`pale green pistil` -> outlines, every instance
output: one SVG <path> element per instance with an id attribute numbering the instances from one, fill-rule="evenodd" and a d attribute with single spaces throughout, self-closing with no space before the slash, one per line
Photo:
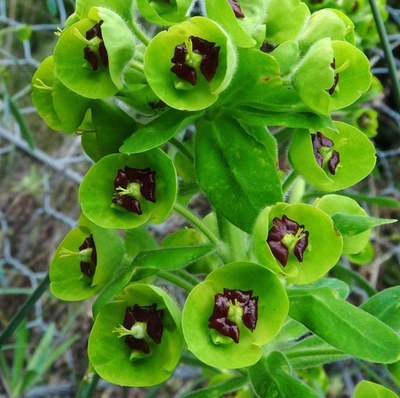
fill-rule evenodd
<path id="1" fill-rule="evenodd" d="M 92 253 L 93 249 L 91 248 L 87 248 L 82 250 L 78 252 L 75 252 L 71 250 L 64 248 L 62 248 L 59 253 L 60 258 L 71 257 L 78 257 L 79 261 L 88 263 L 92 263 Z"/>
<path id="2" fill-rule="evenodd" d="M 121 325 L 115 328 L 114 328 L 113 332 L 118 334 L 118 338 L 125 336 L 132 336 L 137 339 L 143 339 L 148 336 L 147 335 L 147 327 L 146 323 L 142 322 L 137 322 L 130 328 L 132 329 L 128 329 Z"/>
<path id="3" fill-rule="evenodd" d="M 227 318 L 238 325 L 238 326 L 242 324 L 243 310 L 238 301 L 236 300 L 233 301 L 229 300 L 229 308 Z"/>
<path id="4" fill-rule="evenodd" d="M 295 247 L 298 241 L 302 239 L 305 235 L 302 228 L 299 228 L 295 235 L 291 234 L 285 234 L 281 241 L 289 250 L 289 251 L 294 250 Z"/>
<path id="5" fill-rule="evenodd" d="M 139 183 L 133 182 L 134 183 L 129 183 L 127 186 L 127 188 L 117 187 L 116 190 L 120 196 L 127 195 L 128 195 L 136 199 L 140 199 L 141 196 L 140 189 L 141 188 Z"/>

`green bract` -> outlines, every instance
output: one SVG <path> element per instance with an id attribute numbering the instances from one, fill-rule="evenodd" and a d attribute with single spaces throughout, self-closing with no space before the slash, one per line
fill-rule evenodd
<path id="1" fill-rule="evenodd" d="M 338 213 L 345 215 L 358 215 L 368 217 L 368 215 L 364 209 L 354 200 L 348 197 L 334 194 L 330 194 L 317 199 L 314 204 L 314 206 L 324 211 L 331 217 Z M 354 235 L 343 234 L 343 254 L 355 254 L 361 252 L 367 245 L 370 238 L 371 230 L 369 229 L 365 231 Z"/>
<path id="2" fill-rule="evenodd" d="M 231 40 L 221 27 L 214 22 L 203 17 L 193 17 L 188 21 L 171 27 L 166 31 L 161 32 L 152 39 L 146 50 L 144 60 L 144 69 L 146 77 L 150 86 L 158 97 L 169 106 L 182 110 L 198 110 L 206 108 L 211 105 L 218 99 L 218 95 L 227 87 L 231 80 L 236 66 L 236 54 Z M 193 38 L 198 38 L 214 44 L 214 50 L 219 47 L 219 54 L 212 61 L 216 67 L 215 74 L 207 79 L 200 69 L 201 64 L 208 55 L 204 56 L 192 50 Z M 198 80 L 193 84 L 177 76 L 171 69 L 175 66 L 171 59 L 175 58 L 177 46 L 186 48 L 187 54 L 184 67 L 190 67 L 194 69 Z M 217 58 L 217 64 L 214 63 Z"/>
<path id="3" fill-rule="evenodd" d="M 157 0 L 149 1 L 151 0 L 136 0 L 137 6 L 141 14 L 149 21 L 162 26 L 171 25 L 181 22 L 185 19 L 189 8 L 192 2 L 191 0 L 177 0 L 173 1 Z"/>
<path id="4" fill-rule="evenodd" d="M 228 264 L 217 269 L 210 273 L 203 282 L 198 285 L 190 292 L 183 309 L 182 322 L 184 337 L 190 351 L 203 362 L 211 366 L 223 368 L 239 368 L 252 365 L 258 361 L 262 354 L 261 346 L 272 340 L 280 329 L 286 317 L 288 310 L 288 301 L 286 293 L 280 281 L 266 268 L 256 264 L 247 262 L 238 262 Z M 247 293 L 251 292 L 252 297 L 258 297 L 258 313 L 256 325 L 253 331 L 249 330 L 241 321 L 237 322 L 240 331 L 238 343 L 234 342 L 230 337 L 224 336 L 214 329 L 209 329 L 209 319 L 213 313 L 215 296 L 224 293 L 224 289 L 237 290 Z M 235 303 L 231 302 L 231 306 L 235 308 Z"/>
<path id="5" fill-rule="evenodd" d="M 297 39 L 299 42 L 300 48 L 302 52 L 306 51 L 317 41 L 324 38 L 329 38 L 332 40 L 346 40 L 353 44 L 354 42 L 354 26 L 350 19 L 344 14 L 336 10 L 324 9 L 313 13 L 307 22 L 306 26 Z"/>
<path id="6" fill-rule="evenodd" d="M 175 170 L 171 160 L 161 149 L 155 149 L 150 151 L 135 155 L 113 154 L 104 157 L 89 170 L 81 184 L 79 192 L 79 199 L 83 212 L 89 220 L 105 228 L 127 229 L 136 227 L 148 221 L 158 223 L 164 220 L 170 212 L 176 197 L 177 185 Z M 148 171 L 155 174 L 155 181 L 154 202 L 145 198 L 137 183 L 133 183 L 131 195 L 139 202 L 142 211 L 140 215 L 134 212 L 126 210 L 121 206 L 112 202 L 114 198 L 120 198 L 127 195 L 114 186 L 119 170 L 123 170 L 127 167 L 142 170 L 151 169 Z"/>
<path id="7" fill-rule="evenodd" d="M 58 80 L 54 74 L 54 63 L 53 56 L 49 56 L 42 62 L 32 79 L 32 100 L 40 115 L 46 122 L 51 129 L 58 130 L 64 130 L 65 134 L 75 131 L 79 127 L 90 104 L 89 100 L 80 96 L 67 88 Z"/>
<path id="8" fill-rule="evenodd" d="M 260 263 L 267 267 L 277 274 L 285 276 L 290 283 L 301 284 L 311 283 L 325 275 L 337 262 L 342 254 L 343 242 L 342 237 L 335 227 L 334 223 L 326 213 L 308 204 L 291 204 L 279 203 L 262 210 L 256 222 L 254 230 L 254 252 Z M 297 228 L 292 224 L 288 226 L 289 222 L 297 223 Z M 289 221 L 285 222 L 285 216 Z"/>
<path id="9" fill-rule="evenodd" d="M 330 96 L 328 91 L 332 86 L 334 82 L 334 72 L 331 66 L 334 54 L 330 38 L 323 38 L 312 45 L 306 54 L 296 66 L 292 78 L 292 82 L 305 104 L 316 112 L 323 114 L 328 114 L 330 105 Z"/>
<path id="10" fill-rule="evenodd" d="M 306 4 L 298 0 L 268 0 L 267 4 L 265 26 L 266 24 L 266 42 L 275 46 L 287 41 L 294 40 L 304 27 L 310 15 L 310 12 Z"/>
<path id="11" fill-rule="evenodd" d="M 56 74 L 63 84 L 73 91 L 87 98 L 105 98 L 116 94 L 123 86 L 123 71 L 133 56 L 136 43 L 136 38 L 120 16 L 111 10 L 103 7 L 91 7 L 89 14 L 89 19 L 81 19 L 62 32 L 54 51 L 54 58 Z M 100 23 L 102 39 L 99 33 L 91 39 L 86 38 L 87 33 Z M 89 62 L 85 57 L 85 51 L 90 53 L 95 60 Z M 104 48 L 107 55 L 107 63 L 102 57 L 100 46 Z"/>
<path id="12" fill-rule="evenodd" d="M 50 267 L 49 275 L 51 283 L 50 288 L 53 294 L 60 299 L 70 301 L 84 300 L 98 293 L 109 281 L 116 267 L 119 265 L 124 253 L 124 248 L 120 238 L 116 231 L 103 229 L 87 221 L 82 222 L 82 218 L 80 225 L 69 232 L 61 243 L 54 255 Z M 85 247 L 85 240 L 92 237 L 94 244 L 94 248 L 90 247 Z M 92 251 L 96 252 L 92 257 Z M 88 273 L 88 268 L 92 269 Z"/>
<path id="13" fill-rule="evenodd" d="M 290 162 L 295 170 L 309 182 L 317 188 L 324 191 L 335 191 L 347 188 L 362 180 L 373 170 L 376 160 L 374 146 L 365 135 L 355 128 L 342 122 L 334 122 L 337 131 L 323 128 L 316 131 L 298 130 L 293 135 L 288 154 Z M 313 139 L 318 136 L 318 132 L 331 141 L 333 145 L 329 147 L 325 146 L 318 151 L 323 160 L 322 167 L 318 164 L 313 148 Z M 328 170 L 327 164 L 335 151 L 339 154 L 339 161 L 334 174 Z"/>
<path id="14" fill-rule="evenodd" d="M 240 47 L 254 47 L 257 41 L 252 37 L 260 31 L 265 31 L 265 25 L 263 25 L 265 17 L 266 7 L 267 0 L 241 0 L 236 12 L 228 0 L 222 0 L 218 1 L 210 0 L 206 0 L 206 9 L 208 17 L 211 18 L 222 25 L 232 36 L 236 44 Z"/>
<path id="15" fill-rule="evenodd" d="M 343 41 L 332 41 L 332 47 L 334 52 L 335 72 L 337 75 L 337 84 L 330 97 L 330 111 L 343 108 L 355 102 L 363 93 L 367 91 L 371 83 L 371 77 L 369 60 L 360 50 L 348 43 Z"/>
<path id="16" fill-rule="evenodd" d="M 121 295 L 117 296 L 116 300 L 105 305 L 98 314 L 89 337 L 88 348 L 89 359 L 96 372 L 107 381 L 120 385 L 141 387 L 155 385 L 161 383 L 170 377 L 180 358 L 184 342 L 183 341 L 180 322 L 180 312 L 178 306 L 168 294 L 158 287 L 137 283 L 128 286 Z M 162 325 L 160 342 L 155 342 L 149 337 L 154 326 L 151 320 L 144 324 L 135 318 L 136 324 L 145 329 L 143 339 L 148 344 L 150 352 L 146 354 L 139 350 L 132 349 L 127 345 L 121 329 L 128 308 L 132 309 L 135 305 L 148 308 L 154 306 L 157 312 L 162 311 Z M 130 332 L 134 328 L 125 331 Z"/>

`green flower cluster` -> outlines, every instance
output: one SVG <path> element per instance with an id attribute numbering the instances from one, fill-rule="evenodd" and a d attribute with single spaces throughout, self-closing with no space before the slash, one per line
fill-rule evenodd
<path id="1" fill-rule="evenodd" d="M 62 300 L 81 300 L 98 295 L 93 307 L 94 323 L 88 344 L 89 361 L 97 373 L 109 382 L 127 386 L 149 386 L 161 383 L 171 376 L 186 346 L 201 362 L 214 367 L 233 369 L 255 365 L 269 353 L 268 346 L 278 335 L 290 310 L 288 297 L 293 286 L 316 283 L 334 267 L 342 255 L 355 256 L 367 250 L 371 228 L 385 222 L 371 217 L 353 200 L 333 193 L 317 199 L 314 204 L 284 202 L 276 139 L 265 126 L 291 127 L 288 159 L 295 173 L 321 192 L 333 192 L 347 188 L 364 179 L 375 166 L 375 148 L 364 133 L 346 123 L 332 120 L 332 112 L 354 104 L 371 86 L 368 58 L 355 46 L 354 23 L 338 9 L 322 9 L 313 13 L 301 0 L 205 0 L 206 16 L 192 16 L 190 0 L 77 0 L 74 14 L 69 17 L 63 30 L 59 31 L 54 54 L 43 61 L 32 80 L 32 100 L 49 127 L 69 133 L 79 130 L 85 152 L 95 162 L 82 181 L 78 195 L 83 214 L 76 228 L 69 232 L 56 252 L 50 267 L 51 291 Z M 170 233 L 160 246 L 145 226 L 165 222 L 174 207 L 201 230 L 186 229 Z M 206 218 L 197 220 L 181 205 L 202 190 L 214 209 Z M 182 310 L 170 293 L 153 284 L 156 277 L 167 279 L 190 291 Z M 140 15 L 157 33 L 151 38 L 137 20 Z M 394 343 L 393 353 L 377 361 L 393 361 L 400 343 L 387 331 Z M 331 287 L 316 287 L 325 292 Z"/>

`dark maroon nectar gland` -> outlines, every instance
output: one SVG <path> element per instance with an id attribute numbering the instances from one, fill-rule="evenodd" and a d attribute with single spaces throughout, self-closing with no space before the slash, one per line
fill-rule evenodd
<path id="1" fill-rule="evenodd" d="M 104 43 L 101 30 L 101 25 L 103 22 L 102 20 L 90 29 L 85 34 L 87 40 L 93 41 L 93 45 L 86 45 L 84 48 L 84 60 L 88 61 L 94 71 L 98 69 L 99 62 L 98 57 L 99 56 L 102 63 L 106 68 L 108 65 L 108 55 Z"/>
<path id="2" fill-rule="evenodd" d="M 329 171 L 332 175 L 335 175 L 337 166 L 340 162 L 340 156 L 338 151 L 332 149 L 334 143 L 328 138 L 324 136 L 320 131 L 315 134 L 311 134 L 313 149 L 314 156 L 318 164 L 322 169 L 325 162 L 326 163 Z"/>
<path id="3" fill-rule="evenodd" d="M 253 291 L 232 290 L 224 288 L 224 294 L 216 294 L 214 297 L 214 307 L 213 312 L 209 319 L 209 328 L 215 330 L 224 336 L 231 338 L 235 343 L 239 343 L 240 331 L 240 325 L 244 325 L 249 331 L 254 331 L 257 322 L 258 314 L 258 297 L 252 297 Z"/>
<path id="4" fill-rule="evenodd" d="M 273 51 L 276 47 L 276 46 L 266 41 L 265 40 L 260 48 L 260 49 L 262 52 L 269 53 Z"/>
<path id="5" fill-rule="evenodd" d="M 93 238 L 93 235 L 89 235 L 83 242 L 81 246 L 79 246 L 79 251 L 82 252 L 82 251 L 90 249 L 90 256 L 89 261 L 81 261 L 80 264 L 80 269 L 83 275 L 84 275 L 90 279 L 92 279 L 94 275 L 97 263 L 97 255 L 95 245 Z"/>
<path id="6" fill-rule="evenodd" d="M 273 220 L 273 226 L 270 230 L 266 241 L 269 246 L 272 253 L 277 260 L 285 267 L 287 263 L 290 251 L 294 251 L 293 252 L 299 262 L 302 262 L 304 253 L 308 245 L 309 232 L 304 230 L 304 225 L 300 225 L 296 222 L 283 215 L 281 220 L 277 216 Z"/>
<path id="7" fill-rule="evenodd" d="M 155 203 L 156 202 L 155 195 L 155 176 L 156 172 L 152 171 L 148 168 L 142 169 L 136 169 L 125 166 L 124 170 L 120 169 L 118 170 L 117 175 L 114 181 L 114 193 L 112 202 L 124 208 L 128 211 L 133 212 L 139 215 L 143 214 L 139 200 L 142 197 L 148 201 Z"/>
<path id="8" fill-rule="evenodd" d="M 334 81 L 332 86 L 331 87 L 328 91 L 329 95 L 332 95 L 334 92 L 339 81 L 339 75 L 340 74 L 336 73 L 334 75 Z M 333 61 L 330 66 L 334 71 L 336 67 L 335 64 L 335 59 L 334 57 Z"/>
<path id="9" fill-rule="evenodd" d="M 234 13 L 237 18 L 244 18 L 245 16 L 242 11 L 239 2 L 236 0 L 228 0 L 228 1 L 231 6 Z"/>
<path id="10" fill-rule="evenodd" d="M 189 51 L 185 43 L 176 46 L 174 50 L 174 55 L 171 61 L 174 65 L 171 70 L 179 78 L 188 82 L 194 87 L 197 83 L 197 70 L 198 68 L 208 82 L 209 82 L 214 78 L 218 65 L 220 46 L 216 47 L 214 42 L 210 42 L 195 36 L 190 36 L 189 40 L 191 41 L 191 51 Z"/>
<path id="11" fill-rule="evenodd" d="M 115 333 L 119 334 L 119 337 L 125 337 L 125 344 L 131 349 L 135 351 L 139 351 L 145 354 L 150 354 L 150 342 L 152 341 L 157 344 L 161 343 L 163 331 L 163 320 L 164 310 L 157 310 L 157 303 L 149 306 L 140 306 L 136 304 L 132 307 L 127 307 L 122 325 L 114 329 Z"/>

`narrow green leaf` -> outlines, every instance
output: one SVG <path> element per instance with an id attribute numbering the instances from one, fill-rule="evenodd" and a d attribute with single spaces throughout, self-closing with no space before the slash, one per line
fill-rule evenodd
<path id="1" fill-rule="evenodd" d="M 153 268 L 163 270 L 175 270 L 184 267 L 206 255 L 211 254 L 216 248 L 212 245 L 200 245 L 198 246 L 175 247 L 152 250 L 141 251 L 134 260 L 134 265 L 143 268 Z"/>
<path id="2" fill-rule="evenodd" d="M 264 357 L 256 364 L 249 368 L 250 379 L 257 398 L 263 398 L 267 397 L 282 398 L 292 397 L 301 398 L 319 398 L 318 394 L 308 386 L 293 376 L 292 377 L 290 365 L 286 357 L 281 352 L 272 352 L 268 357 Z"/>
<path id="3" fill-rule="evenodd" d="M 110 301 L 115 295 L 119 293 L 127 286 L 131 279 L 134 271 L 134 267 L 132 263 L 127 261 L 123 261 L 116 271 L 115 270 L 114 275 L 110 282 L 106 285 L 97 298 L 93 304 L 92 308 L 93 318 L 96 318 L 98 314 L 102 307 Z"/>
<path id="4" fill-rule="evenodd" d="M 286 356 L 294 369 L 301 369 L 320 366 L 331 362 L 345 359 L 350 356 L 333 347 L 317 336 L 310 336 L 289 347 L 282 349 L 282 351 Z"/>
<path id="5" fill-rule="evenodd" d="M 124 143 L 120 148 L 120 152 L 130 154 L 143 152 L 159 146 L 163 144 L 173 137 L 177 133 L 185 128 L 195 120 L 204 114 L 204 112 L 194 112 L 190 113 L 171 109 L 149 123 L 140 128 L 128 138 L 124 142 Z"/>
<path id="6" fill-rule="evenodd" d="M 16 120 L 20 128 L 20 131 L 23 139 L 28 143 L 29 147 L 33 150 L 36 146 L 34 136 L 32 131 L 26 121 L 23 115 L 20 111 L 16 103 L 13 99 L 14 98 L 10 97 L 8 98 L 11 111 L 12 114 Z"/>
<path id="7" fill-rule="evenodd" d="M 375 204 L 381 207 L 399 209 L 400 207 L 400 201 L 399 201 L 394 198 L 385 197 L 377 196 L 373 196 L 360 194 L 346 193 L 340 193 L 342 194 L 349 197 L 354 199 L 360 202 Z"/>
<path id="8" fill-rule="evenodd" d="M 234 378 L 229 380 L 212 386 L 208 388 L 206 388 L 192 392 L 182 395 L 182 398 L 214 398 L 223 396 L 225 394 L 233 392 L 237 390 L 244 385 L 247 381 L 247 379 L 243 377 Z"/>
<path id="9" fill-rule="evenodd" d="M 351 236 L 361 233 L 370 229 L 377 226 L 393 223 L 398 221 L 395 219 L 387 219 L 371 217 L 361 216 L 363 215 L 353 215 L 342 213 L 336 213 L 331 217 L 339 231 L 343 234 Z"/>
<path id="10" fill-rule="evenodd" d="M 215 208 L 230 222 L 246 232 L 251 232 L 254 223 L 261 209 L 282 200 L 282 194 L 279 177 L 276 166 L 277 159 L 276 144 L 269 132 L 263 127 L 245 127 L 232 118 L 225 116 L 221 116 L 213 120 L 203 120 L 199 122 L 195 145 L 196 159 L 196 171 L 200 185 Z"/>
<path id="11" fill-rule="evenodd" d="M 57 1 L 55 0 L 46 0 L 47 8 L 52 16 L 56 16 L 58 11 Z"/>
<path id="12" fill-rule="evenodd" d="M 389 363 L 394 362 L 400 358 L 400 339 L 397 334 L 380 320 L 363 310 L 352 305 L 341 298 L 336 291 L 330 288 L 324 288 L 287 290 L 290 300 L 289 315 L 306 326 L 312 332 L 337 349 L 351 355 L 368 361 L 380 363 Z"/>
<path id="13" fill-rule="evenodd" d="M 304 111 L 291 112 L 291 111 L 284 112 L 280 111 L 275 112 L 252 106 L 241 106 L 235 115 L 240 121 L 243 121 L 252 125 L 262 126 L 266 125 L 271 126 L 282 126 L 294 128 L 304 128 L 308 129 L 329 128 L 336 130 L 336 128 L 333 124 L 331 117 L 310 112 Z"/>
<path id="14" fill-rule="evenodd" d="M 389 288 L 382 291 L 369 298 L 369 299 L 360 306 L 363 310 L 373 315 L 389 326 L 396 330 L 400 329 L 400 286 L 394 286 L 396 287 Z"/>
<path id="15" fill-rule="evenodd" d="M 17 386 L 21 381 L 24 364 L 27 352 L 28 341 L 29 335 L 27 327 L 27 322 L 25 319 L 19 326 L 15 334 L 15 348 L 13 357 L 12 376 L 12 387 L 13 392 Z"/>

